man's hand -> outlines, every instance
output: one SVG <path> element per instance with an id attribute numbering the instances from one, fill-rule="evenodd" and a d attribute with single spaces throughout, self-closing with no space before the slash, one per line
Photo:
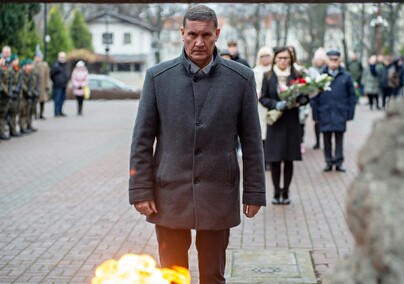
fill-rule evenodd
<path id="1" fill-rule="evenodd" d="M 249 205 L 243 204 L 243 213 L 247 216 L 245 217 L 251 218 L 255 216 L 258 212 L 260 210 L 261 206 L 257 205 Z"/>
<path id="2" fill-rule="evenodd" d="M 148 201 L 142 201 L 134 204 L 135 209 L 141 214 L 144 215 L 148 216 L 154 213 L 157 213 L 155 202 L 152 200 Z"/>

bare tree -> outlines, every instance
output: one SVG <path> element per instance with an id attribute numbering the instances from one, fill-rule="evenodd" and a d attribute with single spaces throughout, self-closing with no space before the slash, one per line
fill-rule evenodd
<path id="1" fill-rule="evenodd" d="M 297 31 L 299 42 L 304 50 L 308 53 L 308 58 L 312 58 L 315 50 L 319 47 L 324 46 L 324 40 L 325 34 L 327 27 L 326 21 L 329 4 L 305 4 L 294 6 L 296 10 L 292 12 L 294 13 L 293 21 L 288 21 Z"/>
<path id="2" fill-rule="evenodd" d="M 394 54 L 395 50 L 395 46 L 397 41 L 397 35 L 396 37 L 397 29 L 397 21 L 399 17 L 400 12 L 402 8 L 402 3 L 389 3 L 385 2 L 387 3 L 383 3 L 383 10 L 385 10 L 385 17 L 387 21 L 388 25 L 387 29 L 387 33 L 384 34 L 384 42 L 389 43 L 384 48 L 388 54 Z"/>
<path id="3" fill-rule="evenodd" d="M 163 32 L 165 23 L 172 17 L 176 15 L 183 14 L 183 12 L 186 8 L 186 5 L 180 4 L 121 4 L 116 6 L 118 6 L 119 12 L 139 19 L 146 22 L 147 24 L 155 29 L 154 36 L 154 41 L 153 46 L 155 50 L 155 60 L 157 64 L 161 61 L 160 50 L 162 48 L 161 37 L 161 33 Z"/>

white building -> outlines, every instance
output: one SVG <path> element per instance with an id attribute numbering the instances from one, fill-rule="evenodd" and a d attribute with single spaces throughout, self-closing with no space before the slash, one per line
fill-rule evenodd
<path id="1" fill-rule="evenodd" d="M 92 41 L 95 53 L 107 55 L 111 66 L 110 71 L 143 71 L 148 67 L 154 64 L 153 35 L 154 29 L 146 24 L 131 17 L 117 13 L 111 10 L 105 10 L 95 14 L 91 17 L 86 19 L 90 31 L 92 35 Z"/>

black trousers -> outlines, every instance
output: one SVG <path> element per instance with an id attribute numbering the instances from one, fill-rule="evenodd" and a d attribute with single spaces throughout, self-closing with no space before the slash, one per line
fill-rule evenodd
<path id="1" fill-rule="evenodd" d="M 224 276 L 226 260 L 226 251 L 229 241 L 229 237 L 230 229 L 216 231 L 206 230 L 202 230 L 196 231 L 196 246 L 198 253 L 198 264 L 200 280 L 200 284 L 224 284 L 225 280 Z M 191 243 L 191 229 L 172 229 L 157 225 L 155 226 L 159 250 L 160 262 L 162 267 L 169 268 L 175 265 L 189 269 L 188 260 L 188 253 Z"/>
<path id="2" fill-rule="evenodd" d="M 343 138 L 344 132 L 323 132 L 324 151 L 325 161 L 328 164 L 334 164 L 338 166 L 342 165 L 344 159 L 343 154 Z M 332 150 L 332 136 L 334 133 L 335 141 L 335 153 L 333 157 Z"/>

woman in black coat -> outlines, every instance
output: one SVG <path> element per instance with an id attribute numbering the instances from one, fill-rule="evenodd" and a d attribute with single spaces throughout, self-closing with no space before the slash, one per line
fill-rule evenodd
<path id="1" fill-rule="evenodd" d="M 269 110 L 276 109 L 283 112 L 282 116 L 272 125 L 267 125 L 267 134 L 264 147 L 265 157 L 265 162 L 271 163 L 271 171 L 273 184 L 275 189 L 272 204 L 290 204 L 289 193 L 289 188 L 293 174 L 293 161 L 302 160 L 300 148 L 301 134 L 301 128 L 299 122 L 299 110 L 298 105 L 288 108 L 285 102 L 280 100 L 278 93 L 279 86 L 283 84 L 289 86 L 291 85 L 291 81 L 297 78 L 296 72 L 293 67 L 294 60 L 288 47 L 280 47 L 275 50 L 272 70 L 268 72 L 264 75 L 262 90 L 262 95 L 259 102 Z M 284 165 L 283 170 L 283 190 L 280 186 L 281 168 L 282 161 Z"/>

